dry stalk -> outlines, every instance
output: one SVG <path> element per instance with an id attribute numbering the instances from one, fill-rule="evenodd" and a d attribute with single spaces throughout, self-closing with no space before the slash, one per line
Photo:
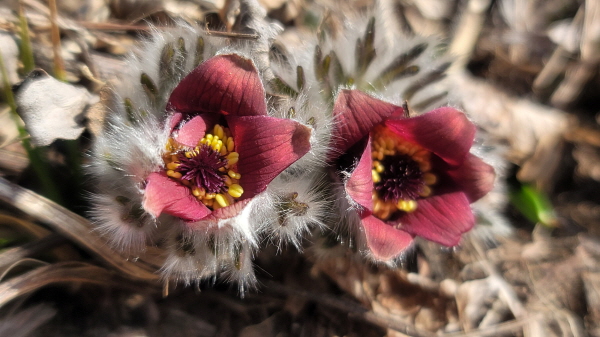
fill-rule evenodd
<path id="1" fill-rule="evenodd" d="M 103 268 L 86 263 L 74 262 L 68 262 L 43 266 L 3 282 L 0 285 L 0 308 L 12 300 L 24 295 L 31 293 L 43 287 L 53 284 L 74 283 L 82 283 L 102 285 L 110 285 L 139 290 L 139 286 L 132 283 L 118 281 L 114 274 Z"/>
<path id="2" fill-rule="evenodd" d="M 125 257 L 115 252 L 100 238 L 94 233 L 91 225 L 88 220 L 45 198 L 31 191 L 10 182 L 4 178 L 0 178 L 0 200 L 4 201 L 52 227 L 52 228 L 102 260 L 107 264 L 133 279 L 156 283 L 159 279 L 154 268 L 139 259 L 135 262 L 128 261 Z"/>

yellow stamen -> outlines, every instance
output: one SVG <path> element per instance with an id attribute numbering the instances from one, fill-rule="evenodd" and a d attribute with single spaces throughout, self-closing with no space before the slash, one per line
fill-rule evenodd
<path id="1" fill-rule="evenodd" d="M 378 199 L 374 201 L 373 210 L 374 213 L 377 214 L 381 211 L 383 205 L 383 201 Z"/>
<path id="2" fill-rule="evenodd" d="M 179 172 L 178 172 L 171 170 L 167 170 L 167 176 L 172 177 L 176 179 L 180 179 L 182 176 L 183 175 Z"/>
<path id="3" fill-rule="evenodd" d="M 228 173 L 229 176 L 234 179 L 239 179 L 241 178 L 241 174 L 237 173 L 232 170 L 229 170 Z"/>
<path id="4" fill-rule="evenodd" d="M 381 178 L 379 174 L 376 170 L 372 170 L 372 177 L 373 183 L 379 183 L 381 180 Z"/>
<path id="5" fill-rule="evenodd" d="M 412 212 L 416 210 L 418 205 L 416 200 L 399 200 L 396 206 L 399 210 L 407 212 Z"/>
<path id="6" fill-rule="evenodd" d="M 219 193 L 220 194 L 216 194 L 215 199 L 215 200 L 221 207 L 225 207 L 229 205 L 225 196 L 224 195 Z"/>
<path id="7" fill-rule="evenodd" d="M 192 194 L 197 197 L 203 197 L 206 193 L 204 189 L 196 186 L 195 185 L 192 189 Z"/>
<path id="8" fill-rule="evenodd" d="M 437 181 L 437 177 L 433 174 L 428 172 L 423 174 L 423 181 L 424 181 L 426 185 L 434 185 Z"/>
<path id="9" fill-rule="evenodd" d="M 220 152 L 221 148 L 223 144 L 221 140 L 218 140 L 212 147 L 216 152 Z"/>
<path id="10" fill-rule="evenodd" d="M 430 187 L 428 186 L 423 186 L 422 190 L 419 193 L 420 196 L 423 197 L 428 197 L 431 193 L 432 192 Z"/>
<path id="11" fill-rule="evenodd" d="M 382 219 L 386 219 L 390 217 L 392 212 L 393 211 L 388 208 L 382 210 L 379 215 Z"/>
<path id="12" fill-rule="evenodd" d="M 233 153 L 235 146 L 234 140 L 231 136 L 230 138 L 228 138 L 226 143 L 227 145 L 227 149 L 228 151 Z"/>
<path id="13" fill-rule="evenodd" d="M 375 184 L 382 181 L 381 175 L 386 171 L 386 167 L 382 163 L 383 159 L 389 156 L 402 155 L 407 156 L 416 163 L 423 174 L 422 179 L 424 185 L 419 192 L 419 197 L 427 197 L 432 194 L 432 190 L 430 186 L 437 182 L 437 176 L 429 172 L 431 169 L 431 152 L 418 145 L 406 140 L 391 132 L 385 126 L 377 126 L 373 133 L 371 154 L 372 160 L 372 179 Z M 373 189 L 373 214 L 381 219 L 386 220 L 393 216 L 394 213 L 399 211 L 406 212 L 414 212 L 418 206 L 418 200 L 385 200 L 381 199 L 377 191 Z"/>
<path id="14" fill-rule="evenodd" d="M 213 134 L 219 138 L 222 139 L 224 136 L 224 131 L 222 127 L 218 124 L 216 124 L 213 129 L 214 129 Z"/>
<path id="15" fill-rule="evenodd" d="M 244 194 L 243 187 L 239 185 L 239 181 L 241 174 L 237 172 L 237 164 L 239 160 L 239 153 L 235 151 L 235 143 L 229 128 L 216 124 L 213 129 L 208 131 L 198 142 L 197 147 L 191 148 L 179 143 L 170 137 L 165 145 L 167 153 L 163 157 L 165 164 L 167 176 L 178 180 L 184 185 L 190 188 L 192 194 L 197 200 L 213 210 L 231 205 Z M 208 146 L 228 160 L 226 165 L 218 169 L 219 173 L 227 189 L 227 193 L 209 193 L 203 188 L 197 186 L 197 182 L 193 179 L 189 180 L 182 179 L 183 173 L 176 171 L 181 165 L 179 158 L 182 154 L 189 159 L 199 155 L 202 150 L 201 146 Z"/>
<path id="16" fill-rule="evenodd" d="M 396 144 L 395 140 L 391 138 L 387 138 L 385 141 L 386 145 L 386 149 L 390 150 L 394 150 L 396 148 Z"/>
<path id="17" fill-rule="evenodd" d="M 244 191 L 240 184 L 231 184 L 228 189 L 228 194 L 235 198 L 239 198 L 242 195 Z"/>
<path id="18" fill-rule="evenodd" d="M 226 158 L 228 161 L 228 165 L 231 165 L 229 166 L 236 164 L 239 159 L 239 153 L 235 152 L 230 152 L 226 157 Z"/>

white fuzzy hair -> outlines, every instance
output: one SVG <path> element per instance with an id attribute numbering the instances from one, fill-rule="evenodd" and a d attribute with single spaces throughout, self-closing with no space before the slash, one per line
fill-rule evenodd
<path id="1" fill-rule="evenodd" d="M 111 84 L 110 98 L 105 102 L 108 113 L 103 130 L 94 144 L 89 171 L 95 180 L 96 192 L 91 198 L 94 205 L 91 215 L 98 230 L 116 249 L 134 254 L 143 251 L 147 245 L 158 245 L 164 248 L 166 260 L 160 271 L 165 279 L 175 280 L 188 285 L 221 273 L 227 278 L 239 283 L 243 290 L 255 283 L 252 262 L 253 251 L 259 248 L 260 236 L 269 221 L 263 218 L 264 214 L 261 210 L 272 199 L 266 191 L 253 198 L 236 216 L 228 219 L 187 223 L 175 217 L 163 215 L 156 219 L 142 209 L 145 181 L 150 173 L 164 170 L 163 156 L 169 136 L 168 115 L 165 111 L 168 98 L 177 84 L 201 62 L 217 55 L 234 53 L 251 60 L 257 68 L 262 79 L 269 77 L 268 54 L 269 42 L 281 30 L 278 26 L 264 21 L 264 15 L 253 0 L 243 2 L 249 14 L 245 28 L 257 36 L 257 40 L 243 41 L 208 35 L 200 28 L 182 22 L 175 27 L 162 30 L 154 29 L 150 40 L 144 42 L 137 51 L 128 56 L 128 69 Z"/>
<path id="2" fill-rule="evenodd" d="M 302 248 L 302 239 L 309 235 L 314 228 L 325 230 L 329 210 L 332 204 L 327 191 L 328 186 L 322 171 L 310 172 L 297 175 L 283 174 L 276 178 L 269 186 L 269 195 L 272 199 L 270 203 L 271 207 L 264 209 L 271 213 L 269 225 L 266 229 L 267 240 L 277 246 L 278 250 L 282 250 L 284 246 L 289 243 L 301 252 Z M 297 206 L 301 207 L 301 211 L 293 210 L 289 203 L 293 203 Z"/>
<path id="3" fill-rule="evenodd" d="M 440 105 L 449 89 L 442 72 L 448 59 L 438 53 L 441 42 L 435 37 L 407 37 L 390 33 L 390 21 L 378 8 L 369 16 L 351 15 L 343 22 L 343 33 L 318 39 L 314 37 L 301 38 L 302 43 L 286 44 L 286 34 L 280 35 L 282 27 L 266 21 L 264 9 L 260 8 L 255 0 L 242 0 L 242 33 L 255 34 L 256 39 L 225 38 L 207 34 L 201 28 L 184 23 L 165 30 L 154 29 L 151 38 L 128 58 L 128 68 L 112 86 L 106 105 L 108 116 L 102 132 L 94 144 L 89 172 L 94 176 L 97 190 L 91 198 L 95 206 L 91 213 L 98 232 L 106 237 L 115 249 L 134 254 L 142 252 L 150 245 L 164 249 L 165 262 L 159 270 L 164 280 L 174 280 L 186 285 L 198 284 L 204 279 L 224 279 L 238 284 L 241 293 L 256 286 L 257 281 L 252 260 L 265 243 L 275 244 L 280 250 L 288 244 L 302 251 L 305 236 L 317 233 L 316 246 L 321 246 L 324 236 L 335 236 L 342 247 L 350 247 L 371 261 L 378 262 L 368 250 L 360 221 L 358 206 L 347 196 L 344 179 L 328 175 L 328 158 L 335 140 L 332 110 L 334 100 L 341 89 L 359 89 L 378 99 L 400 106 L 408 98 L 411 111 L 418 113 Z M 252 61 L 267 92 L 268 114 L 273 117 L 290 119 L 311 128 L 310 151 L 286 169 L 268 185 L 266 190 L 252 198 L 236 216 L 219 220 L 205 220 L 189 223 L 169 215 L 162 215 L 156 219 L 142 208 L 146 180 L 149 174 L 164 170 L 163 154 L 170 135 L 169 116 L 165 110 L 168 98 L 177 84 L 201 62 L 222 54 L 236 54 Z M 315 72 L 317 47 L 321 50 L 321 57 L 335 54 L 345 75 L 355 80 L 325 88 Z M 376 56 L 364 73 L 358 71 L 355 51 L 357 40 L 364 38 L 370 17 L 375 17 L 375 34 L 374 45 Z M 419 67 L 415 74 L 391 81 L 380 88 L 374 87 L 384 70 L 400 56 L 412 52 L 418 54 L 407 65 Z M 277 81 L 284 83 L 293 93 L 277 93 Z M 340 250 L 314 249 L 316 255 L 324 256 Z M 403 254 L 385 264 L 394 265 L 403 261 Z M 289 207 L 291 201 L 301 205 L 302 211 L 295 211 Z M 277 48 L 281 54 L 272 53 Z"/>
<path id="4" fill-rule="evenodd" d="M 399 106 L 407 99 L 411 115 L 416 115 L 447 104 L 447 94 L 453 90 L 451 79 L 446 77 L 445 71 L 453 59 L 446 55 L 444 42 L 438 36 L 408 36 L 395 26 L 397 20 L 391 20 L 385 1 L 378 1 L 377 5 L 371 13 L 363 14 L 344 11 L 340 27 L 333 27 L 331 33 L 325 34 L 319 39 L 314 36 L 308 36 L 302 32 L 290 32 L 280 35 L 276 44 L 277 49 L 283 56 L 273 52 L 272 65 L 276 76 L 287 85 L 299 93 L 298 97 L 306 95 L 309 101 L 322 101 L 324 96 L 323 91 L 332 90 L 329 104 L 332 105 L 341 89 L 359 89 L 380 100 Z M 345 245 L 356 245 L 359 251 L 371 261 L 381 263 L 369 252 L 358 214 L 360 207 L 347 194 L 345 187 L 347 176 L 334 179 L 331 189 L 338 219 L 333 222 L 333 233 L 341 241 L 345 241 Z M 489 229 L 495 233 L 506 234 L 511 231 L 504 218 L 498 211 L 504 203 L 502 160 L 493 150 L 483 153 L 484 160 L 493 164 L 498 173 L 496 188 L 492 193 L 473 205 L 473 209 L 479 223 L 492 224 L 476 231 L 485 236 Z M 314 56 L 318 48 L 322 57 L 336 55 L 345 76 L 354 79 L 353 83 L 341 83 L 330 88 L 320 83 L 315 74 L 318 60 Z M 374 18 L 374 47 L 376 56 L 363 73 L 358 70 L 356 47 L 358 39 L 364 41 L 370 18 Z M 389 66 L 403 56 L 410 59 L 405 65 L 419 68 L 416 73 L 393 80 L 378 89 L 374 86 Z M 298 87 L 298 67 L 302 67 L 305 81 L 303 89 Z M 405 252 L 385 264 L 396 265 L 404 260 Z M 319 256 L 328 256 L 327 252 L 317 247 L 314 253 Z M 480 156 L 481 146 L 477 143 L 471 151 Z M 333 77 L 332 60 L 329 71 L 329 79 Z M 331 135 L 330 141 L 339 135 Z M 478 134 L 479 139 L 485 135 Z M 323 31 L 329 32 L 326 26 Z M 331 107 L 325 111 L 331 112 Z M 412 53 L 415 57 L 408 57 Z"/>

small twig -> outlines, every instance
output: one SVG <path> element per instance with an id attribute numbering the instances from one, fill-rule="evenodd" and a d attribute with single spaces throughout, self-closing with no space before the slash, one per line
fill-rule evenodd
<path id="1" fill-rule="evenodd" d="M 98 258 L 103 260 L 107 264 L 133 279 L 154 283 L 159 280 L 159 275 L 156 274 L 154 269 L 140 259 L 135 262 L 129 262 L 121 255 L 109 248 L 105 242 L 92 232 L 92 227 L 88 220 L 45 198 L 31 191 L 10 182 L 4 178 L 0 178 L 0 199 L 45 223 L 63 235 L 87 250 Z"/>
<path id="2" fill-rule="evenodd" d="M 404 117 L 409 118 L 410 118 L 410 112 L 407 99 L 405 100 L 402 105 Z"/>
<path id="3" fill-rule="evenodd" d="M 66 81 L 66 75 L 63 58 L 62 59 L 61 51 L 60 32 L 59 27 L 57 23 L 57 9 L 56 0 L 48 0 L 49 2 L 50 15 L 51 33 L 52 44 L 53 48 L 54 60 L 54 74 L 56 78 L 62 81 Z"/>
<path id="4" fill-rule="evenodd" d="M 30 258 L 23 258 L 11 264 L 2 270 L 0 270 L 0 284 L 8 277 L 13 270 L 20 267 L 35 268 L 41 266 L 45 266 L 50 265 L 50 263 L 38 259 Z"/>
<path id="5" fill-rule="evenodd" d="M 204 30 L 203 30 L 207 35 L 216 36 L 214 37 L 232 38 L 245 39 L 252 40 L 256 40 L 260 37 L 256 34 L 239 33 L 231 32 L 216 31 L 212 30 L 206 29 Z"/>
<path id="6" fill-rule="evenodd" d="M 519 299 L 513 288 L 504 279 L 496 269 L 485 257 L 485 252 L 479 243 L 475 240 L 471 240 L 472 244 L 479 256 L 480 261 L 490 278 L 493 278 L 497 282 L 502 299 L 504 299 L 509 307 L 513 315 L 517 318 L 523 318 L 527 317 L 527 311 Z"/>
<path id="7" fill-rule="evenodd" d="M 148 291 L 154 290 L 151 288 L 142 288 L 140 285 L 133 282 L 123 282 L 118 276 L 103 268 L 86 263 L 76 262 L 71 262 L 67 263 L 60 263 L 42 266 L 33 270 L 0 283 L 0 307 L 1 307 L 18 297 L 28 294 L 41 288 L 53 284 L 76 283 L 82 283 L 102 285 L 109 285 L 135 291 L 143 290 Z"/>
<path id="8" fill-rule="evenodd" d="M 491 4 L 491 0 L 471 0 L 467 3 L 465 12 L 462 16 L 450 47 L 450 53 L 456 56 L 456 60 L 450 69 L 453 71 L 457 71 L 463 69 L 466 65 L 472 54 L 475 49 L 476 44 L 483 27 L 485 19 L 487 14 L 487 10 Z"/>
<path id="9" fill-rule="evenodd" d="M 539 318 L 540 317 L 530 317 L 532 316 L 521 319 L 514 320 L 491 326 L 486 328 L 473 330 L 468 332 L 451 333 L 447 334 L 443 334 L 439 337 L 470 337 L 493 336 L 497 336 L 502 335 L 506 333 L 517 333 L 521 330 L 523 326 Z"/>
<path id="10" fill-rule="evenodd" d="M 437 335 L 426 331 L 423 331 L 410 324 L 400 321 L 393 317 L 376 313 L 361 306 L 353 302 L 339 299 L 327 294 L 315 293 L 291 288 L 269 280 L 266 284 L 266 289 L 273 292 L 287 295 L 296 296 L 313 301 L 328 307 L 334 308 L 346 313 L 350 316 L 386 329 L 390 329 L 415 337 L 432 337 Z"/>

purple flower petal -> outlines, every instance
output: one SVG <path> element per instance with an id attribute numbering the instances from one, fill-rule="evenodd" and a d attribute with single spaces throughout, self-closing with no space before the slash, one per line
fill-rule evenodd
<path id="1" fill-rule="evenodd" d="M 244 189 L 243 199 L 252 197 L 265 190 L 268 183 L 270 182 L 286 168 L 299 159 L 310 150 L 310 141 L 311 129 L 292 120 L 261 116 L 228 116 L 227 121 L 235 141 L 235 149 L 239 154 L 238 171 L 241 175 L 240 184 Z"/>
<path id="2" fill-rule="evenodd" d="M 474 225 L 475 220 L 467 196 L 461 192 L 456 192 L 433 196 L 418 201 L 418 208 L 413 212 L 407 213 L 400 218 L 401 228 L 409 233 L 441 244 L 447 246 L 453 246 L 458 244 L 461 238 L 461 234 L 470 230 Z"/>
<path id="3" fill-rule="evenodd" d="M 191 193 L 189 188 L 179 183 L 163 174 L 157 173 L 151 173 L 146 180 L 146 185 L 143 203 L 143 207 L 147 212 L 156 217 L 163 213 L 169 214 L 190 222 L 197 221 L 207 216 L 211 212 L 206 206 L 199 202 Z"/>
<path id="4" fill-rule="evenodd" d="M 376 259 L 384 261 L 389 260 L 397 256 L 409 246 L 413 239 L 412 235 L 402 230 L 396 229 L 390 225 L 370 215 L 361 220 L 365 233 L 368 247 Z"/>
<path id="5" fill-rule="evenodd" d="M 346 183 L 345 187 L 348 194 L 354 201 L 366 209 L 372 212 L 372 199 L 373 189 L 372 170 L 371 147 L 370 137 L 356 167 L 351 174 Z"/>
<path id="6" fill-rule="evenodd" d="M 494 187 L 495 175 L 494 168 L 486 163 L 475 155 L 469 153 L 462 165 L 454 170 L 450 170 L 445 172 L 458 186 L 467 196 L 471 203 L 486 195 Z"/>
<path id="7" fill-rule="evenodd" d="M 176 112 L 174 113 L 173 113 L 168 121 L 169 128 L 171 131 L 175 129 L 179 123 L 184 119 L 183 114 Z"/>
<path id="8" fill-rule="evenodd" d="M 204 116 L 208 114 L 203 114 L 196 116 L 182 125 L 180 129 L 176 133 L 174 139 L 178 142 L 189 147 L 193 147 L 197 146 L 199 141 L 205 134 L 208 127 L 205 121 Z"/>
<path id="9" fill-rule="evenodd" d="M 206 112 L 231 114 L 243 116 L 254 115 L 267 115 L 267 110 L 264 89 L 257 71 L 251 61 L 235 54 L 216 56 L 201 64 L 182 80 L 174 90 L 169 99 L 167 110 L 172 110 L 186 114 L 194 114 Z"/>
<path id="10" fill-rule="evenodd" d="M 421 146 L 434 153 L 446 162 L 451 165 L 457 166 L 462 164 L 472 145 L 476 129 L 474 125 L 470 122 L 462 112 L 449 107 L 443 107 L 413 118 L 386 121 L 386 126 L 401 137 Z"/>
<path id="11" fill-rule="evenodd" d="M 336 159 L 353 145 L 368 135 L 371 129 L 376 125 L 380 123 L 393 114 L 403 111 L 402 108 L 369 96 L 357 90 L 342 90 L 338 95 L 333 110 L 333 114 L 336 119 L 336 123 L 334 145 L 335 153 L 332 153 L 332 160 Z"/>

